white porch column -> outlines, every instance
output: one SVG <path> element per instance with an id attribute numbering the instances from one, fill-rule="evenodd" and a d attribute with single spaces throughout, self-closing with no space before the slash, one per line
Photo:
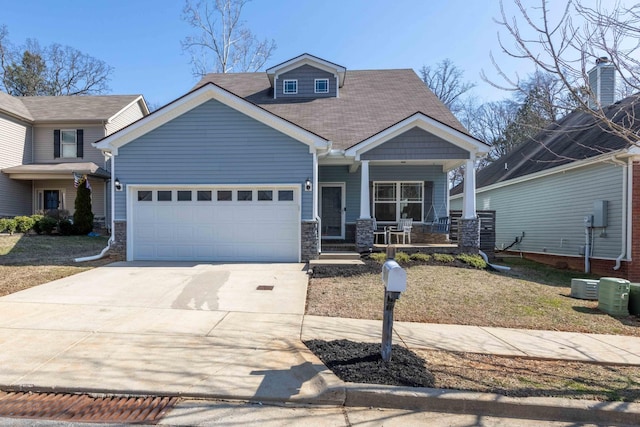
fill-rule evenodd
<path id="1" fill-rule="evenodd" d="M 476 186 L 475 179 L 474 159 L 466 160 L 464 180 L 463 199 L 463 206 L 462 219 L 471 219 L 476 218 L 476 203 L 475 190 Z"/>
<path id="2" fill-rule="evenodd" d="M 360 210 L 360 214 L 359 219 L 371 219 L 370 206 L 369 183 L 369 161 L 364 159 L 361 163 L 361 187 Z"/>

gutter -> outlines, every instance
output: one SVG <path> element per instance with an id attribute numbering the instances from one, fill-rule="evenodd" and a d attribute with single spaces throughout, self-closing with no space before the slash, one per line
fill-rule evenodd
<path id="1" fill-rule="evenodd" d="M 617 258 L 613 270 L 618 271 L 621 267 L 621 260 L 626 256 L 627 240 L 627 225 L 628 217 L 627 213 L 628 185 L 628 178 L 629 172 L 628 163 L 618 160 L 614 155 L 610 159 L 615 163 L 623 167 L 622 179 L 622 222 L 621 245 L 621 252 Z"/>
<path id="2" fill-rule="evenodd" d="M 99 254 L 91 256 L 85 257 L 75 258 L 73 262 L 81 262 L 92 261 L 100 259 L 105 256 L 108 251 L 115 242 L 114 220 L 115 210 L 115 185 L 113 184 L 115 179 L 115 157 L 111 153 L 107 152 L 103 152 L 105 156 L 105 164 L 106 162 L 106 158 L 110 157 L 112 162 L 110 170 L 111 174 L 111 179 L 110 183 L 111 191 L 111 216 L 110 221 L 111 225 L 110 230 L 110 236 L 106 246 Z"/>

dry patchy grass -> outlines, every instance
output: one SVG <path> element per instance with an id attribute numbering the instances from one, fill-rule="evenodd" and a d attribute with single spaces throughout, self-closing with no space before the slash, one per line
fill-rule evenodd
<path id="1" fill-rule="evenodd" d="M 54 280 L 76 274 L 114 261 L 108 258 L 84 263 L 74 263 L 74 258 L 98 254 L 106 245 L 107 237 L 68 236 L 25 235 L 17 234 L 12 236 L 6 235 L 0 235 L 0 296 L 9 294 Z"/>
<path id="2" fill-rule="evenodd" d="M 413 350 L 426 361 L 426 366 L 434 376 L 436 388 L 489 392 L 516 397 L 557 397 L 606 401 L 619 401 L 636 402 L 640 401 L 640 373 L 636 366 L 616 366 L 570 361 L 546 360 L 537 360 L 514 357 L 504 357 L 491 355 L 424 350 Z"/>
<path id="3" fill-rule="evenodd" d="M 512 271 L 504 274 L 475 269 L 433 265 L 415 265 L 408 268 L 407 290 L 395 305 L 394 319 L 399 321 L 552 330 L 640 336 L 640 319 L 635 316 L 616 318 L 597 310 L 597 301 L 578 300 L 570 297 L 570 277 L 585 277 L 580 273 L 557 270 L 522 261 L 514 261 Z M 367 319 L 382 319 L 384 293 L 379 273 L 372 272 L 343 277 L 336 276 L 311 279 L 307 299 L 307 314 Z M 371 270 L 379 271 L 378 265 Z"/>

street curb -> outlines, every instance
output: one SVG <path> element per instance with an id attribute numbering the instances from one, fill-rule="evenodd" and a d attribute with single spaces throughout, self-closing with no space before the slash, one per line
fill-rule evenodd
<path id="1" fill-rule="evenodd" d="M 553 421 L 626 424 L 636 425 L 640 419 L 640 404 L 625 402 L 607 402 L 539 397 L 517 398 L 489 393 L 470 392 L 425 388 L 400 387 L 349 383 L 345 383 L 346 400 L 345 407 L 374 407 L 476 415 Z"/>

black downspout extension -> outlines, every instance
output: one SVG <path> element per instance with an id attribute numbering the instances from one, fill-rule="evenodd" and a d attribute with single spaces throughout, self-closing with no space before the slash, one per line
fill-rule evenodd
<path id="1" fill-rule="evenodd" d="M 524 231 L 522 234 L 522 236 L 516 237 L 513 243 L 508 246 L 507 247 L 500 250 L 496 250 L 496 252 L 502 252 L 506 251 L 518 243 L 521 243 L 525 235 Z"/>

